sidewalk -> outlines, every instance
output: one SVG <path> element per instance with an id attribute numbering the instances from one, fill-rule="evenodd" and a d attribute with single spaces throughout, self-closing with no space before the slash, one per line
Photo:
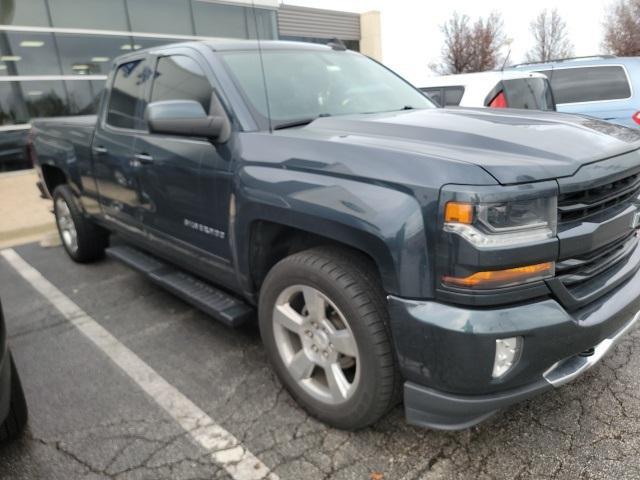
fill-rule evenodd
<path id="1" fill-rule="evenodd" d="M 42 199 L 36 186 L 37 176 L 34 170 L 27 170 L 16 172 L 0 173 L 0 249 L 21 244 L 44 240 L 51 241 L 56 236 L 56 229 L 54 217 L 50 212 L 52 205 L 51 201 Z"/>

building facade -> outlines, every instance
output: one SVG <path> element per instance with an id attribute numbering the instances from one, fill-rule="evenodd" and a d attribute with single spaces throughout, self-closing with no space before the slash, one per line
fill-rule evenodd
<path id="1" fill-rule="evenodd" d="M 362 50 L 361 14 L 281 5 L 279 0 L 237 0 L 233 1 L 187 0 L 0 0 L 0 171 L 30 167 L 24 151 L 30 118 L 90 114 L 94 114 L 112 59 L 128 51 L 182 41 L 208 38 L 285 39 L 324 43 L 337 37 L 353 50 Z M 367 46 L 374 57 L 376 50 Z"/>

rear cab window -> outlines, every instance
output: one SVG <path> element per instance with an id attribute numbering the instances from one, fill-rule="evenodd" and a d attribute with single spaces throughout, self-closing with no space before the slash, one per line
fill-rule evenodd
<path id="1" fill-rule="evenodd" d="M 112 127 L 124 129 L 138 130 L 142 128 L 142 111 L 144 110 L 146 81 L 152 76 L 144 57 L 121 64 L 117 67 L 109 97 L 106 115 L 106 124 Z"/>
<path id="2" fill-rule="evenodd" d="M 559 104 L 626 99 L 631 97 L 631 89 L 625 69 L 619 65 L 609 65 L 607 66 L 594 66 L 559 68 L 539 72 L 546 75 L 550 81 L 553 90 L 556 103 Z"/>
<path id="3" fill-rule="evenodd" d="M 531 109 L 551 111 L 555 110 L 554 98 L 552 92 L 549 81 L 546 79 L 537 77 L 535 78 L 524 78 L 503 80 L 503 86 L 506 99 L 509 108 Z"/>
<path id="4" fill-rule="evenodd" d="M 452 87 L 444 87 L 444 106 L 459 106 L 465 91 L 464 87 L 460 86 L 456 86 Z"/>

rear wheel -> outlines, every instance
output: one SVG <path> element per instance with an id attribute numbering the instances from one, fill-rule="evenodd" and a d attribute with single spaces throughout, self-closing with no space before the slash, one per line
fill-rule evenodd
<path id="1" fill-rule="evenodd" d="M 100 258 L 104 255 L 104 251 L 108 244 L 109 232 L 90 220 L 83 214 L 71 189 L 66 185 L 60 185 L 54 191 L 53 196 L 55 217 L 59 233 L 63 246 L 71 258 L 77 262 L 89 262 Z"/>
<path id="2" fill-rule="evenodd" d="M 261 289 L 259 312 L 261 334 L 274 369 L 289 392 L 310 414 L 335 427 L 346 429 L 362 428 L 377 421 L 398 399 L 399 378 L 392 349 L 384 294 L 377 278 L 377 274 L 368 260 L 357 253 L 335 248 L 316 248 L 287 257 L 271 269 Z"/>
<path id="3" fill-rule="evenodd" d="M 26 424 L 28 416 L 27 406 L 23 390 L 13 359 L 9 356 L 11 364 L 11 381 L 10 404 L 9 412 L 4 422 L 0 427 L 0 442 L 4 442 L 18 437 L 23 430 Z"/>

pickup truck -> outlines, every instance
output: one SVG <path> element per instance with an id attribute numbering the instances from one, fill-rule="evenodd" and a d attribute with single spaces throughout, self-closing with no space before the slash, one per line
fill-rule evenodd
<path id="1" fill-rule="evenodd" d="M 309 413 L 337 428 L 356 429 L 372 424 L 402 399 L 409 423 L 441 429 L 462 429 L 477 424 L 507 406 L 565 384 L 598 362 L 618 339 L 636 324 L 640 307 L 640 247 L 638 243 L 640 176 L 640 136 L 636 131 L 591 118 L 530 110 L 438 109 L 414 87 L 377 62 L 338 45 L 220 40 L 180 44 L 133 52 L 115 60 L 96 116 L 33 121 L 30 150 L 52 203 L 64 248 L 74 261 L 90 262 L 106 253 L 140 271 L 151 280 L 231 326 L 256 319 L 269 360 L 284 386 Z"/>

